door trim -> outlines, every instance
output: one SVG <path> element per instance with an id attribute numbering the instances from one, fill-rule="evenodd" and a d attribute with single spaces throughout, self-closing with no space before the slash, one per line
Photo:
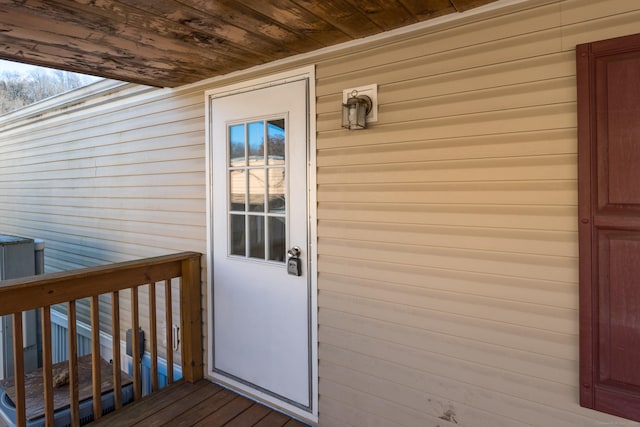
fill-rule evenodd
<path id="1" fill-rule="evenodd" d="M 207 361 L 206 374 L 213 381 L 232 388 L 239 393 L 297 417 L 314 423 L 318 421 L 318 331 L 317 272 L 317 229 L 316 124 L 315 120 L 316 114 L 315 66 L 311 65 L 306 67 L 212 89 L 205 91 L 205 146 L 206 168 L 207 266 L 206 280 L 207 320 Z M 307 111 L 308 115 L 307 142 L 307 197 L 309 257 L 308 267 L 309 277 L 309 335 L 311 392 L 309 409 L 303 409 L 298 406 L 276 399 L 272 395 L 254 389 L 249 390 L 245 384 L 216 373 L 213 369 L 213 355 L 210 350 L 213 346 L 213 305 L 211 296 L 213 295 L 213 268 L 212 261 L 213 235 L 213 213 L 211 195 L 213 187 L 211 129 L 212 124 L 210 106 L 211 99 L 227 96 L 300 80 L 307 80 Z"/>

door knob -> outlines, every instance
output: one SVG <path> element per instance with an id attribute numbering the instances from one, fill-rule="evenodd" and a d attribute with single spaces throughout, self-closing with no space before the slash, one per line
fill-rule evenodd
<path id="1" fill-rule="evenodd" d="M 297 246 L 293 247 L 287 251 L 287 257 L 290 258 L 297 258 L 299 257 L 301 253 L 301 249 Z"/>

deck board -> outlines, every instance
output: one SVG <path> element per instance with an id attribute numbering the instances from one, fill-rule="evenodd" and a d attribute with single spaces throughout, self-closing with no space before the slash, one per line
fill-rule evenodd
<path id="1" fill-rule="evenodd" d="M 172 404 L 166 406 L 159 410 L 155 411 L 141 420 L 130 425 L 143 425 L 151 427 L 162 426 L 170 421 L 183 419 L 192 414 L 193 408 L 204 403 L 207 404 L 209 399 L 222 392 L 222 388 L 218 387 L 206 387 L 187 395 L 179 399 L 174 400 Z"/>
<path id="2" fill-rule="evenodd" d="M 227 404 L 207 417 L 194 424 L 196 426 L 223 426 L 228 423 L 241 414 L 251 406 L 252 402 L 249 400 L 241 396 L 237 396 Z"/>
<path id="3" fill-rule="evenodd" d="M 272 410 L 260 404 L 254 403 L 253 405 L 229 422 L 225 427 L 241 427 L 249 425 L 253 426 L 269 414 Z"/>
<path id="4" fill-rule="evenodd" d="M 247 427 L 251 426 L 272 427 L 281 427 L 285 425 L 293 427 L 302 427 L 306 425 L 287 416 L 212 383 L 206 380 L 201 380 L 193 384 L 181 381 L 129 405 L 116 412 L 107 415 L 89 425 L 93 427 L 106 426 L 176 426 Z"/>
<path id="5" fill-rule="evenodd" d="M 259 423 L 253 424 L 257 427 L 280 427 L 284 426 L 287 422 L 291 420 L 290 418 L 283 414 L 278 412 L 273 411 L 258 422 Z"/>
<path id="6" fill-rule="evenodd" d="M 174 418 L 171 422 L 171 426 L 182 427 L 189 427 L 194 425 L 202 419 L 207 417 L 227 404 L 237 395 L 229 390 L 223 389 L 211 397 L 199 403 L 191 409 L 187 414 L 183 414 Z"/>

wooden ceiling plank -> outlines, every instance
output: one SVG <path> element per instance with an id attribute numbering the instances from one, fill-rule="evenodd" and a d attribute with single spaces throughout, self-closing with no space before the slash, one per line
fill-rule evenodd
<path id="1" fill-rule="evenodd" d="M 366 17 L 372 21 L 379 27 L 386 31 L 418 22 L 415 16 L 410 13 L 399 0 L 347 0 L 354 8 L 358 8 Z"/>
<path id="2" fill-rule="evenodd" d="M 118 35 L 135 40 L 149 39 L 148 34 L 156 34 L 164 38 L 168 38 L 182 43 L 186 46 L 195 46 L 201 48 L 201 53 L 210 52 L 214 49 L 218 57 L 225 57 L 237 61 L 244 62 L 247 52 L 243 52 L 241 47 L 231 45 L 226 41 L 209 33 L 201 32 L 169 20 L 154 16 L 135 8 L 109 0 L 98 1 L 94 0 L 57 0 L 59 7 L 74 8 L 79 8 L 90 17 L 92 13 L 108 20 L 117 20 L 118 24 L 116 30 Z"/>
<path id="3" fill-rule="evenodd" d="M 355 39 L 364 37 L 379 33 L 382 29 L 379 27 L 356 8 L 344 0 L 325 0 L 321 1 L 311 0 L 292 0 L 297 4 L 313 14 L 321 18 L 350 36 L 351 38 Z"/>
<path id="4" fill-rule="evenodd" d="M 329 46 L 353 39 L 342 31 L 332 25 L 328 22 L 313 14 L 289 0 L 237 0 L 237 2 L 266 16 L 282 25 L 304 34 L 310 38 L 315 40 L 324 46 Z"/>
<path id="5" fill-rule="evenodd" d="M 186 76 L 180 71 L 160 71 L 156 69 L 134 67 L 126 62 L 120 62 L 115 59 L 108 59 L 80 50 L 41 44 L 35 49 L 31 46 L 27 46 L 24 38 L 14 38 L 5 34 L 0 40 L 0 56 L 4 59 L 62 70 L 87 74 L 151 86 L 177 86 L 192 76 Z"/>
<path id="6" fill-rule="evenodd" d="M 4 22 L 6 13 L 11 17 L 12 24 L 5 24 L 5 32 L 15 37 L 31 41 L 29 45 L 36 49 L 43 45 L 50 45 L 94 53 L 104 58 L 111 57 L 135 67 L 145 66 L 149 69 L 176 70 L 179 66 L 188 67 L 195 70 L 202 68 L 210 70 L 210 75 L 228 68 L 228 61 L 219 60 L 214 56 L 203 57 L 196 54 L 193 49 L 189 52 L 180 46 L 176 46 L 175 42 L 169 39 L 165 43 L 149 44 L 137 43 L 112 34 L 112 30 L 95 28 L 78 23 L 72 22 L 73 18 L 68 17 L 64 25 L 51 25 L 51 18 L 46 9 L 37 9 L 29 10 L 23 7 L 15 7 L 9 10 L 5 9 L 0 10 L 0 21 Z"/>
<path id="7" fill-rule="evenodd" d="M 304 33 L 294 31 L 267 16 L 261 14 L 250 8 L 245 7 L 242 3 L 232 0 L 177 0 L 177 1 L 190 7 L 206 13 L 218 21 L 232 22 L 236 26 L 240 27 L 252 33 L 257 37 L 266 37 L 275 43 L 279 44 L 294 52 L 301 53 L 306 52 L 324 47 L 323 45 L 307 37 Z"/>
<path id="8" fill-rule="evenodd" d="M 186 6 L 174 0 L 118 0 L 117 2 L 145 11 L 150 14 L 158 16 L 196 30 L 214 35 L 231 43 L 236 46 L 241 46 L 248 54 L 260 59 L 258 63 L 286 57 L 291 55 L 291 51 L 284 46 L 277 45 L 263 37 L 259 37 L 240 27 L 215 19 L 209 15 L 196 9 Z"/>
<path id="9" fill-rule="evenodd" d="M 201 75 L 205 68 L 178 63 L 168 60 L 162 64 L 157 60 L 150 64 L 148 60 L 132 61 L 130 57 L 88 53 L 88 49 L 52 44 L 42 43 L 21 37 L 14 39 L 4 35 L 1 40 L 6 45 L 0 45 L 1 56 L 7 59 L 37 65 L 128 81 L 159 86 L 170 86 L 177 82 L 181 84 L 199 80 L 208 77 L 219 70 L 211 71 L 206 75 Z M 186 76 L 181 81 L 177 78 L 182 74 Z M 193 73 L 186 74 L 186 70 L 193 70 Z M 155 75 L 163 76 L 159 80 Z M 9 54 L 14 51 L 14 55 Z"/>
<path id="10" fill-rule="evenodd" d="M 399 0 L 419 21 L 422 21 L 455 12 L 457 11 L 450 0 Z"/>
<path id="11" fill-rule="evenodd" d="M 496 0 L 202 0 L 0 0 L 0 57 L 17 61 L 155 86 L 176 86 L 244 69 L 267 62 L 380 32 L 455 11 L 464 11 Z"/>
<path id="12" fill-rule="evenodd" d="M 492 2 L 496 0 L 450 0 L 451 2 L 458 12 L 463 12 Z"/>

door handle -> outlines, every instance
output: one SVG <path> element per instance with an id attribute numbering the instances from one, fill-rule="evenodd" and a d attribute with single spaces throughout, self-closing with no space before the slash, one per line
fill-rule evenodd
<path id="1" fill-rule="evenodd" d="M 300 247 L 296 246 L 293 247 L 287 251 L 287 257 L 290 258 L 299 258 L 301 253 L 301 251 Z"/>

